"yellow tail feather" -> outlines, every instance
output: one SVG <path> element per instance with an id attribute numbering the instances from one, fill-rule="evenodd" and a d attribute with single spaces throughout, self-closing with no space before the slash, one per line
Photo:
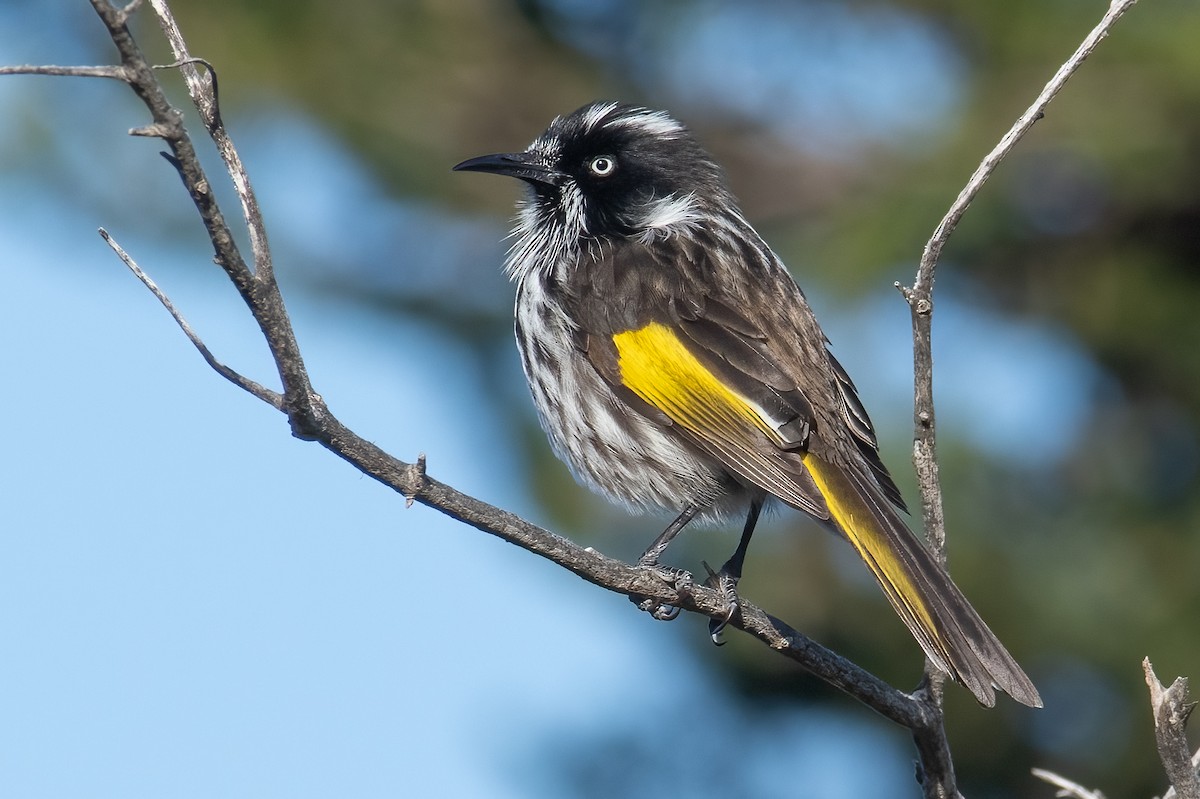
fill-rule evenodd
<path id="1" fill-rule="evenodd" d="M 1041 707 L 1041 699 L 1033 684 L 920 541 L 908 529 L 896 511 L 870 489 L 865 477 L 856 480 L 854 470 L 836 467 L 809 453 L 803 459 L 812 479 L 824 497 L 834 526 L 847 538 L 878 581 L 891 604 L 933 663 L 968 688 L 983 705 L 994 705 L 994 688 L 1000 688 L 1018 701 L 1032 707 Z"/>

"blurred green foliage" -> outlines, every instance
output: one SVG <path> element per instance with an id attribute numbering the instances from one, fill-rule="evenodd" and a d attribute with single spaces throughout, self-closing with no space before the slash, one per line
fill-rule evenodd
<path id="1" fill-rule="evenodd" d="M 1014 325 L 1048 324 L 1081 346 L 1104 380 L 1069 454 L 1049 463 L 1012 462 L 945 435 L 940 443 L 953 570 L 960 584 L 1044 690 L 1046 710 L 977 709 L 962 691 L 947 689 L 949 733 L 968 796 L 1051 795 L 1027 776 L 1029 766 L 1049 767 L 1114 796 L 1148 796 L 1164 790 L 1139 663 L 1148 654 L 1162 676 L 1200 675 L 1200 500 L 1197 493 L 1200 343 L 1200 4 L 1162 0 L 1134 7 L 988 185 L 947 248 L 940 276 L 967 302 L 1000 314 Z M 665 51 L 715 4 L 686 0 L 585 4 L 547 0 L 344 0 L 177 0 L 173 5 L 194 51 L 219 66 L 226 118 L 232 126 L 265 96 L 314 116 L 352 146 L 395 196 L 503 223 L 516 192 L 508 182 L 451 177 L 448 166 L 470 155 L 522 147 L 554 116 L 598 97 L 616 97 L 674 109 L 676 96 L 645 67 L 647 53 Z M 830 157 L 782 138 L 766 119 L 690 101 L 682 115 L 728 170 L 746 211 L 807 286 L 841 303 L 911 277 L 922 244 L 976 165 L 1098 19 L 1107 3 L 1068 0 L 880 1 L 845 4 L 839 13 L 909 20 L 955 56 L 944 64 L 958 100 L 915 133 L 879 137 Z M 919 652 L 841 545 L 785 513 L 752 550 L 744 590 L 750 598 L 898 685 L 911 685 L 919 674 Z M 472 275 L 494 288 L 502 250 L 499 244 L 445 277 L 423 274 L 418 295 L 376 280 L 384 269 L 423 270 L 398 250 L 327 287 L 407 314 L 418 310 L 479 347 L 480 365 L 499 382 L 510 381 L 508 337 L 510 294 L 495 287 L 483 307 L 460 313 L 456 282 Z M 559 528 L 629 557 L 653 536 L 657 521 L 629 519 L 579 490 L 549 454 L 521 392 L 498 390 L 529 453 L 530 480 Z M 838 705 L 846 702 L 783 660 L 735 636 L 726 651 L 701 653 L 756 705 L 783 694 Z M 889 429 L 885 456 L 916 504 L 904 455 L 907 430 Z M 679 559 L 690 567 L 723 558 L 726 540 L 700 535 Z M 821 81 L 820 67 L 797 54 L 791 68 L 798 83 Z M 812 11 L 816 36 L 832 4 L 809 3 L 794 13 Z M 780 6 L 750 2 L 766 30 Z M 906 70 L 883 53 L 872 54 L 885 70 Z M 719 65 L 728 55 L 719 41 L 708 54 Z M 956 376 L 934 372 L 940 386 Z"/>

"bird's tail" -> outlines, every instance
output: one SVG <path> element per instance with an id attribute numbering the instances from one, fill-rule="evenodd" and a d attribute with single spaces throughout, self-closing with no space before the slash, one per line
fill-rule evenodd
<path id="1" fill-rule="evenodd" d="M 850 542 L 883 588 L 885 595 L 931 661 L 971 691 L 982 705 L 994 706 L 996 687 L 1024 705 L 1041 708 L 1042 702 L 1035 686 L 919 539 L 908 528 L 897 510 L 889 503 L 868 475 L 861 474 L 855 469 L 838 467 L 809 453 L 804 456 L 805 465 L 826 501 L 833 526 Z"/>

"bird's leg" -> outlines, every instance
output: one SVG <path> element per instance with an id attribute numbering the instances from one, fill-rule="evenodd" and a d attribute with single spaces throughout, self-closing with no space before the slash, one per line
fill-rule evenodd
<path id="1" fill-rule="evenodd" d="M 746 553 L 763 506 L 761 498 L 751 502 L 740 540 L 735 551 L 718 572 L 714 574 L 710 572 L 710 580 L 723 594 L 726 604 L 726 616 L 722 619 L 711 619 L 709 623 L 710 636 L 716 645 L 724 644 L 720 634 L 739 609 L 739 600 L 737 592 L 737 584 L 741 577 Z"/>
<path id="2" fill-rule="evenodd" d="M 644 567 L 655 567 L 662 554 L 677 535 L 701 510 L 701 506 L 694 504 L 689 504 L 648 547 L 638 560 L 637 565 Z"/>
<path id="3" fill-rule="evenodd" d="M 672 541 L 679 533 L 703 508 L 697 504 L 688 504 L 682 511 L 654 540 L 636 562 L 639 567 L 651 568 L 657 571 L 667 571 L 658 566 L 658 560 Z M 677 617 L 680 611 L 676 606 L 658 604 L 648 598 L 630 597 L 640 609 L 650 612 L 655 619 L 669 621 Z M 680 573 L 673 573 L 670 578 L 678 583 Z"/>

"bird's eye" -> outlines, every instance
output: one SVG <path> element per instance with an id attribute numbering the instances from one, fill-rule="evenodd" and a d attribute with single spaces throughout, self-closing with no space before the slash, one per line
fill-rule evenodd
<path id="1" fill-rule="evenodd" d="M 588 167 L 589 171 L 594 175 L 600 177 L 606 177 L 612 174 L 616 167 L 616 161 L 614 157 L 605 155 L 593 157 L 589 162 Z"/>

